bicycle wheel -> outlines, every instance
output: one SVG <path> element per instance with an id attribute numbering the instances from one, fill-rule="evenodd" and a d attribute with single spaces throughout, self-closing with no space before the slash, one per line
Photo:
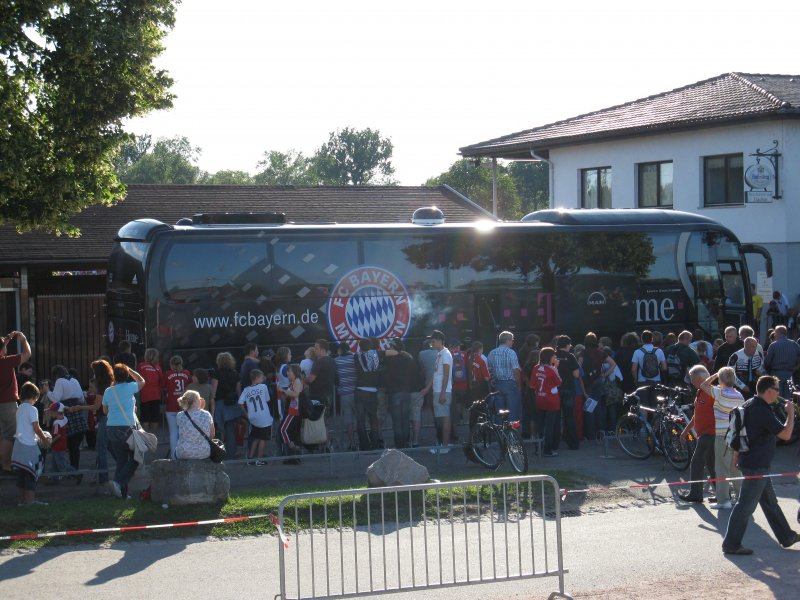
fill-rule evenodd
<path id="1" fill-rule="evenodd" d="M 470 434 L 470 444 L 476 457 L 479 462 L 488 468 L 493 469 L 497 469 L 502 461 L 503 457 L 503 445 L 500 435 L 493 425 L 484 422 L 477 425 Z"/>
<path id="2" fill-rule="evenodd" d="M 616 435 L 618 443 L 625 453 L 633 458 L 640 459 L 646 459 L 653 453 L 654 447 L 653 441 L 645 423 L 637 415 L 625 414 L 618 419 L 616 426 Z"/>
<path id="3" fill-rule="evenodd" d="M 680 438 L 682 430 L 680 425 L 670 420 L 664 419 L 661 424 L 661 438 L 664 454 L 670 464 L 678 471 L 683 471 L 687 469 L 690 463 L 693 451 L 691 442 L 681 443 Z"/>
<path id="4" fill-rule="evenodd" d="M 507 454 L 512 467 L 518 474 L 525 474 L 528 469 L 528 458 L 527 453 L 519 433 L 513 429 L 508 429 L 505 433 L 507 441 Z"/>

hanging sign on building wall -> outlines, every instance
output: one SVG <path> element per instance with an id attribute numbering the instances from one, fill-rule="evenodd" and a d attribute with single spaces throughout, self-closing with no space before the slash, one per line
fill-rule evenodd
<path id="1" fill-rule="evenodd" d="M 778 145 L 777 140 L 773 140 L 774 146 L 768 150 L 763 152 L 759 149 L 754 153 L 748 156 L 744 171 L 745 195 L 748 203 L 765 203 L 781 198 L 779 185 L 778 170 L 780 154 L 777 149 Z"/>

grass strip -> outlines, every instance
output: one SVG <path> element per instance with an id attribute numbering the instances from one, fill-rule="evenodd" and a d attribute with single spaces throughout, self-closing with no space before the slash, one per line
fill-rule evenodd
<path id="1" fill-rule="evenodd" d="M 329 485 L 295 484 L 278 487 L 273 485 L 233 491 L 226 503 L 164 507 L 156 502 L 124 501 L 109 497 L 99 497 L 86 500 L 72 500 L 46 506 L 4 508 L 0 522 L 0 535 L 8 535 L 209 520 L 221 518 L 277 512 L 280 502 L 288 495 L 344 489 L 365 489 L 363 482 L 343 482 Z M 451 494 L 460 502 L 472 507 L 480 501 L 483 513 L 487 510 L 491 492 L 496 503 L 498 486 L 472 486 L 413 493 L 410 504 L 407 493 L 384 495 L 383 510 L 377 497 L 362 495 L 342 498 L 342 521 L 339 515 L 339 501 L 316 499 L 312 502 L 302 501 L 288 507 L 285 517 L 285 529 L 287 533 L 312 527 L 323 527 L 327 523 L 328 527 L 349 527 L 379 521 L 382 515 L 404 523 L 418 523 L 423 511 L 429 515 L 436 510 L 437 502 L 448 501 Z M 9 541 L 0 542 L 0 549 L 31 549 L 78 544 L 107 545 L 119 541 L 127 542 L 200 536 L 223 538 L 277 533 L 274 525 L 268 518 L 231 523 L 186 527 Z M 557 470 L 544 473 L 553 476 L 562 488 L 585 484 L 585 479 L 575 472 Z M 456 481 L 476 476 L 473 471 L 450 473 L 440 481 Z M 537 483 L 530 499 L 522 492 L 519 500 L 536 507 L 540 501 Z M 509 490 L 508 494 L 516 499 L 516 490 Z"/>

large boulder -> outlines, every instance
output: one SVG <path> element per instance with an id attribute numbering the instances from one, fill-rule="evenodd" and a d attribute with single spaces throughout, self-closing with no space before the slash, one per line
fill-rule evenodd
<path id="1" fill-rule="evenodd" d="M 380 458 L 369 466 L 367 470 L 368 486 L 373 487 L 381 487 L 420 484 L 427 482 L 430 478 L 428 470 L 425 466 L 418 463 L 402 452 L 395 449 L 387 449 Z"/>
<path id="2" fill-rule="evenodd" d="M 224 470 L 223 465 L 206 460 L 157 460 L 148 465 L 151 477 L 151 499 L 156 502 L 174 505 L 201 504 L 223 502 L 228 499 L 230 488 L 230 478 Z"/>

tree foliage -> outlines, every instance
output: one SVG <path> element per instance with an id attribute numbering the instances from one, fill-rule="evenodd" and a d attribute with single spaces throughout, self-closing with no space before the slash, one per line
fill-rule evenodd
<path id="1" fill-rule="evenodd" d="M 162 41 L 168 29 L 174 25 L 175 0 L 65 0 L 57 2 L 40 1 L 0 0 L 0 177 L 0 222 L 14 223 L 19 231 L 40 228 L 58 233 L 78 234 L 68 220 L 71 215 L 97 203 L 110 204 L 122 198 L 124 191 L 114 172 L 114 158 L 126 137 L 122 127 L 122 120 L 172 105 L 171 77 L 153 66 L 153 59 L 163 51 Z"/>
<path id="2" fill-rule="evenodd" d="M 318 149 L 312 159 L 312 168 L 323 185 L 346 185 L 393 184 L 394 168 L 391 163 L 393 144 L 389 138 L 381 138 L 379 131 L 370 129 L 359 130 L 346 128 L 329 133 L 329 140 Z"/>
<path id="3" fill-rule="evenodd" d="M 206 172 L 202 172 L 199 177 L 198 183 L 212 185 L 251 185 L 254 183 L 253 178 L 248 172 L 240 170 L 221 170 L 211 174 Z"/>
<path id="4" fill-rule="evenodd" d="M 119 172 L 120 180 L 127 184 L 193 184 L 198 183 L 200 175 L 200 169 L 196 164 L 201 152 L 200 147 L 193 147 L 187 137 L 160 138 L 152 148 L 146 147 L 136 161 Z"/>
<path id="5" fill-rule="evenodd" d="M 514 161 L 507 166 L 507 172 L 514 181 L 520 198 L 522 215 L 538 210 L 549 208 L 549 165 L 544 162 Z"/>
<path id="6" fill-rule="evenodd" d="M 483 163 L 478 164 L 472 159 L 461 159 L 452 164 L 447 171 L 438 176 L 428 179 L 424 185 L 431 186 L 446 184 L 467 197 L 488 211 L 492 212 L 492 169 L 490 165 Z M 522 216 L 519 197 L 514 179 L 508 173 L 505 167 L 498 165 L 497 172 L 497 204 L 498 216 L 507 220 L 517 220 Z"/>
<path id="7" fill-rule="evenodd" d="M 287 152 L 270 151 L 264 152 L 264 158 L 258 163 L 258 167 L 262 169 L 253 178 L 254 183 L 261 185 L 270 185 L 274 186 L 287 185 L 296 185 L 305 186 L 318 184 L 319 179 L 312 167 L 312 161 L 300 152 L 291 149 Z"/>

